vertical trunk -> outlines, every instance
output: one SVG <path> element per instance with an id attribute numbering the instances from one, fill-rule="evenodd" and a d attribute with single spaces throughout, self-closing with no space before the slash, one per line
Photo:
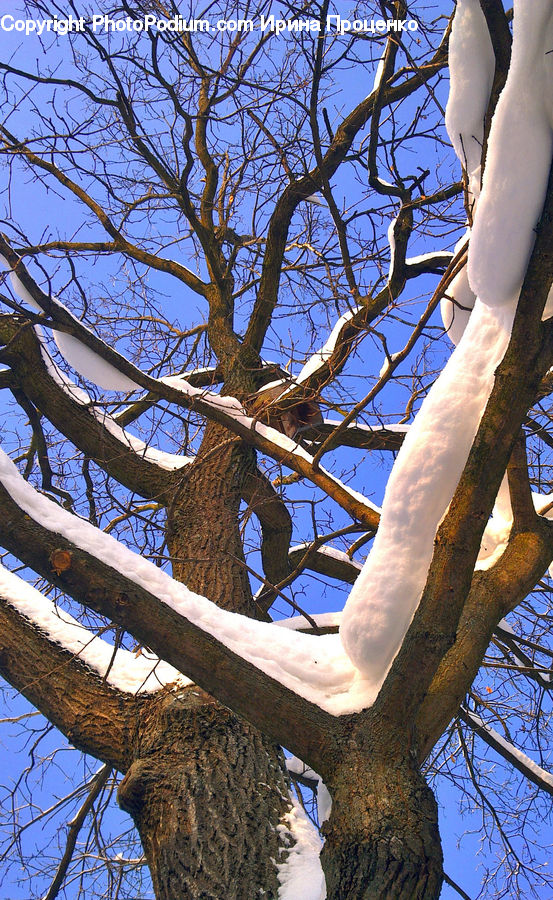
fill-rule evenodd
<path id="1" fill-rule="evenodd" d="M 239 512 L 242 485 L 247 473 L 253 470 L 255 463 L 254 453 L 221 426 L 211 423 L 207 427 L 198 457 L 192 465 L 184 468 L 182 480 L 168 512 L 167 539 L 173 562 L 173 576 L 187 585 L 190 589 L 207 597 L 221 607 L 255 617 L 258 612 L 252 597 L 244 556 L 239 526 Z"/>
<path id="2" fill-rule="evenodd" d="M 277 827 L 289 808 L 287 780 L 281 750 L 200 689 L 192 686 L 165 692 L 153 699 L 139 721 L 133 762 L 119 789 L 119 804 L 131 814 L 137 826 L 152 875 L 157 900 L 249 900 L 261 896 L 276 900 L 278 889 L 276 862 L 283 859 Z M 255 464 L 253 453 L 218 425 L 208 424 L 197 460 L 184 470 L 182 481 L 168 512 L 167 541 L 173 560 L 173 576 L 224 608 L 252 616 L 256 613 L 244 560 L 239 521 L 242 481 Z"/>
<path id="3" fill-rule="evenodd" d="M 327 884 L 327 900 L 438 900 L 443 876 L 441 847 L 437 819 L 437 806 L 433 795 L 421 775 L 414 761 L 404 756 L 365 751 L 354 755 L 348 754 L 330 781 L 333 803 L 331 816 L 326 826 L 326 840 L 322 855 L 322 862 Z"/>
<path id="4" fill-rule="evenodd" d="M 131 814 L 138 829 L 150 870 L 157 900 L 243 900 L 262 896 L 276 900 L 278 889 L 277 873 L 273 860 L 279 861 L 279 833 L 276 827 L 288 808 L 286 779 L 283 773 L 281 755 L 274 746 L 195 686 L 156 697 L 142 719 L 138 744 L 138 756 L 119 787 L 119 804 Z"/>

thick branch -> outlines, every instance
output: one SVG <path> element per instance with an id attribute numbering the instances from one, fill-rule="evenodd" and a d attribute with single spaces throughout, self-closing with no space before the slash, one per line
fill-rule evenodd
<path id="1" fill-rule="evenodd" d="M 2 485 L 0 495 L 3 513 L 0 523 L 0 539 L 5 547 L 25 563 L 86 605 L 118 624 L 155 653 L 192 679 L 222 703 L 315 767 L 337 726 L 337 720 L 314 704 L 300 697 L 232 651 L 188 619 L 160 601 L 157 597 L 107 564 L 35 521 L 19 507 Z M 51 554 L 64 549 L 70 554 L 71 565 L 62 574 L 52 573 Z"/>
<path id="2" fill-rule="evenodd" d="M 144 497 L 160 499 L 170 493 L 175 483 L 175 473 L 167 471 L 138 454 L 110 431 L 91 410 L 71 397 L 56 381 L 48 371 L 43 359 L 39 341 L 33 329 L 27 327 L 15 316 L 5 315 L 0 317 L 0 342 L 6 345 L 2 357 L 10 366 L 23 392 L 29 399 L 54 426 L 85 454 L 126 487 Z"/>
<path id="3" fill-rule="evenodd" d="M 144 701 L 122 693 L 110 686 L 77 658 L 51 641 L 0 596 L 0 671 L 2 676 L 50 720 L 68 739 L 73 745 L 123 772 L 128 768 L 138 708 Z"/>

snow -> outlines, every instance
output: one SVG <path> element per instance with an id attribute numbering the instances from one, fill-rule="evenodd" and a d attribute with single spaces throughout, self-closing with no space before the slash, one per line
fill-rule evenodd
<path id="1" fill-rule="evenodd" d="M 357 672 L 344 652 L 338 635 L 311 636 L 223 610 L 208 600 L 193 593 L 156 566 L 124 546 L 116 540 L 37 492 L 20 474 L 7 455 L 0 450 L 0 481 L 22 511 L 51 532 L 65 538 L 119 572 L 126 578 L 158 598 L 159 602 L 171 608 L 264 672 L 304 698 L 318 705 L 334 716 L 358 711 L 371 705 L 375 698 L 373 686 Z"/>
<path id="2" fill-rule="evenodd" d="M 511 302 L 519 294 L 535 238 L 535 228 L 542 209 L 553 149 L 553 53 L 553 10 L 550 0 L 515 0 L 514 9 L 512 59 L 505 87 L 500 97 L 492 125 L 482 192 L 476 212 L 469 252 L 469 280 L 471 288 L 483 302 L 493 306 Z"/>
<path id="3" fill-rule="evenodd" d="M 500 486 L 492 514 L 483 534 L 481 545 L 475 569 L 480 571 L 489 569 L 496 563 L 506 548 L 511 530 L 513 520 L 507 475 L 504 477 Z"/>
<path id="4" fill-rule="evenodd" d="M 387 230 L 387 236 L 390 248 L 390 258 L 388 280 L 389 282 L 394 272 L 396 245 L 395 236 L 395 227 L 397 222 L 397 218 L 393 218 Z"/>
<path id="5" fill-rule="evenodd" d="M 276 827 L 284 841 L 295 841 L 289 850 L 285 862 L 277 865 L 280 886 L 277 900 L 326 900 L 326 888 L 324 875 L 320 861 L 322 842 L 317 830 L 296 798 L 291 797 L 292 808 L 283 818 L 283 824 Z"/>
<path id="6" fill-rule="evenodd" d="M 406 261 L 406 266 L 420 265 L 427 262 L 431 263 L 435 261 L 437 256 L 442 258 L 447 257 L 452 260 L 454 256 L 454 252 L 448 251 L 433 251 L 407 258 Z"/>
<path id="7" fill-rule="evenodd" d="M 316 194 L 313 194 L 305 198 L 305 201 L 318 206 L 323 206 L 323 208 L 326 204 L 321 200 L 320 200 Z"/>
<path id="8" fill-rule="evenodd" d="M 82 376 L 102 388 L 107 390 L 129 392 L 136 390 L 141 390 L 140 386 L 133 381 L 72 335 L 58 331 L 53 331 L 53 336 L 60 352 L 70 366 Z"/>
<path id="9" fill-rule="evenodd" d="M 25 287 L 19 278 L 11 268 L 7 259 L 0 253 L 0 264 L 9 271 L 10 282 L 15 293 L 20 299 L 38 313 L 43 313 L 44 311 L 41 306 L 37 303 Z"/>
<path id="10" fill-rule="evenodd" d="M 395 352 L 385 359 L 383 364 L 379 372 L 379 377 L 382 378 L 386 375 L 392 364 L 394 362 L 400 357 L 401 353 L 399 352 Z"/>
<path id="11" fill-rule="evenodd" d="M 448 57 L 451 81 L 445 119 L 447 131 L 458 158 L 467 172 L 470 192 L 477 199 L 480 192 L 480 178 L 481 158 L 484 133 L 484 119 L 488 104 L 495 70 L 495 57 L 485 17 L 481 9 L 479 0 L 458 0 L 449 43 Z"/>
<path id="12" fill-rule="evenodd" d="M 315 614 L 310 617 L 316 624 L 319 628 L 332 627 L 339 627 L 342 619 L 342 612 L 330 612 L 328 613 Z M 297 615 L 290 618 L 275 621 L 275 625 L 293 630 L 297 630 L 312 627 L 311 622 L 301 615 Z M 359 565 L 356 562 L 352 565 Z"/>
<path id="13" fill-rule="evenodd" d="M 527 755 L 504 738 L 495 730 L 487 724 L 474 712 L 465 710 L 465 715 L 478 727 L 482 728 L 490 736 L 491 740 L 500 746 L 511 760 L 528 771 L 530 777 L 533 776 L 553 789 L 553 775 L 530 759 Z"/>
<path id="14" fill-rule="evenodd" d="M 350 559 L 347 553 L 331 546 L 326 545 L 322 545 L 316 548 L 316 553 L 324 555 L 356 567 L 361 569 L 361 565 Z M 312 548 L 312 543 L 308 542 L 292 546 L 288 552 L 291 553 L 304 550 L 306 552 Z"/>
<path id="15" fill-rule="evenodd" d="M 149 446 L 139 438 L 120 426 L 111 416 L 101 409 L 95 407 L 89 395 L 64 374 L 51 357 L 44 340 L 41 328 L 36 326 L 35 330 L 39 339 L 42 358 L 50 376 L 62 390 L 70 396 L 72 400 L 87 408 L 88 412 L 95 418 L 118 440 L 128 449 L 132 450 L 139 456 L 149 462 L 155 464 L 168 471 L 176 470 L 193 461 L 192 457 L 168 453 Z"/>
<path id="16" fill-rule="evenodd" d="M 78 658 L 101 677 L 107 676 L 107 683 L 120 690 L 134 694 L 159 690 L 164 685 L 175 683 L 184 686 L 191 683 L 174 668 L 156 657 L 143 653 L 139 656 L 120 648 L 114 655 L 114 647 L 90 632 L 69 614 L 58 607 L 50 600 L 21 578 L 0 565 L 0 597 L 32 623 L 51 640 Z"/>
<path id="17" fill-rule="evenodd" d="M 310 357 L 304 365 L 296 379 L 296 383 L 300 384 L 317 371 L 328 361 L 336 347 L 341 332 L 344 327 L 362 308 L 357 306 L 355 309 L 349 310 L 337 320 L 333 328 L 330 335 L 322 348 Z"/>
<path id="18" fill-rule="evenodd" d="M 513 62 L 491 132 L 484 188 L 478 204 L 469 251 L 469 284 L 478 297 L 462 338 L 443 371 L 426 398 L 400 450 L 386 490 L 379 528 L 371 552 L 346 602 L 340 634 L 346 651 L 355 666 L 379 689 L 399 649 L 419 603 L 433 553 L 435 535 L 456 488 L 494 382 L 494 374 L 508 343 L 520 288 L 534 237 L 533 230 L 542 205 L 551 157 L 551 111 L 546 111 L 543 101 L 546 92 L 544 50 L 552 47 L 553 10 L 550 0 L 525 5 L 515 0 Z M 466 20 L 467 40 L 474 40 L 474 22 L 463 13 L 475 6 L 462 0 L 458 24 Z M 459 122 L 470 113 L 459 100 Z M 452 92 L 456 91 L 455 79 L 465 77 L 463 70 L 458 77 L 452 69 Z M 469 59 L 471 68 L 478 60 Z"/>
<path id="19" fill-rule="evenodd" d="M 320 826 L 330 818 L 332 806 L 332 800 L 329 792 L 321 777 L 311 768 L 307 766 L 297 757 L 293 756 L 286 759 L 286 765 L 287 769 L 291 774 L 302 775 L 306 778 L 317 783 L 317 817 Z"/>
<path id="20" fill-rule="evenodd" d="M 477 302 L 463 338 L 425 400 L 400 449 L 387 486 L 379 528 L 370 554 L 347 600 L 340 632 L 346 651 L 354 663 L 374 684 L 376 689 L 381 685 L 416 611 L 432 557 L 436 530 L 449 504 L 462 471 L 493 384 L 495 369 L 502 358 L 508 342 L 514 309 L 502 315 Z"/>
<path id="21" fill-rule="evenodd" d="M 469 284 L 467 266 L 465 265 L 452 281 L 447 291 L 447 295 L 442 298 L 440 305 L 442 320 L 448 337 L 454 344 L 458 344 L 464 332 L 475 303 L 476 298 Z"/>
<path id="22" fill-rule="evenodd" d="M 129 392 L 141 388 L 137 384 L 72 335 L 54 329 L 52 333 L 60 352 L 69 364 L 73 368 L 82 376 L 95 383 L 100 387 L 109 390 Z M 40 313 L 44 312 L 43 308 L 37 303 L 11 268 L 6 258 L 0 254 L 0 263 L 10 271 L 10 279 L 15 292 L 21 300 Z M 67 307 L 56 298 L 52 298 L 52 305 L 67 312 L 78 326 L 85 331 L 90 330 L 76 319 Z"/>
<path id="23" fill-rule="evenodd" d="M 384 425 L 370 426 L 357 421 L 348 424 L 347 428 L 355 430 L 362 430 L 368 433 L 391 432 L 406 434 L 410 427 L 409 423 L 386 424 Z M 326 419 L 325 417 L 324 422 L 325 425 L 337 426 L 341 425 L 341 420 Z"/>

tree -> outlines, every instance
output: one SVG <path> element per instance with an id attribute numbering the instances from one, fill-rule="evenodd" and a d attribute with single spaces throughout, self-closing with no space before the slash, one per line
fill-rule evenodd
<path id="1" fill-rule="evenodd" d="M 499 0 L 461 0 L 436 19 L 433 4 L 359 3 L 347 19 L 329 4 L 211 3 L 201 12 L 183 3 L 103 1 L 99 13 L 76 1 L 27 0 L 24 14 L 1 19 L 10 51 L 1 64 L 5 97 L 1 152 L 7 165 L 6 218 L 0 246 L 4 269 L 0 386 L 15 400 L 4 428 L 7 450 L 1 459 L 0 671 L 70 742 L 104 766 L 89 781 L 48 897 L 59 895 L 82 826 L 114 772 L 121 775 L 117 798 L 138 829 L 157 898 L 278 896 L 320 896 L 320 869 L 305 876 L 310 838 L 302 845 L 281 746 L 296 755 L 289 767 L 305 783 L 326 785 L 333 801 L 320 860 L 330 898 L 438 898 L 444 878 L 436 802 L 426 780 L 450 764 L 455 740 L 477 791 L 483 792 L 470 741 L 485 741 L 537 788 L 553 794 L 552 776 L 529 758 L 548 741 L 548 566 L 553 558 L 547 487 L 553 331 L 546 304 L 553 275 L 549 41 L 553 18 L 548 0 L 515 4 L 514 24 Z M 322 578 L 352 585 L 338 637 L 336 617 L 317 617 Z M 369 460 L 397 453 L 382 511 L 365 497 L 377 478 Z M 446 121 L 460 163 L 449 157 L 443 123 L 448 47 L 452 81 Z M 441 302 L 447 334 L 460 343 L 438 379 L 451 344 L 435 315 Z M 114 875 L 105 896 L 130 896 Z M 271 621 L 296 612 L 287 629 Z M 292 547 L 293 527 L 306 541 Z M 528 862 L 516 877 L 531 878 Z"/>

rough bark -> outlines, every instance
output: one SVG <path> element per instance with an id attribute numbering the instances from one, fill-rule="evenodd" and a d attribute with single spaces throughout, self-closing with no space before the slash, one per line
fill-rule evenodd
<path id="1" fill-rule="evenodd" d="M 326 840 L 321 856 L 326 879 L 328 900 L 435 900 L 439 897 L 442 881 L 442 854 L 438 826 L 437 802 L 421 775 L 414 758 L 394 741 L 395 750 L 364 746 L 347 752 L 344 760 L 329 779 L 333 800 L 331 817 L 325 828 Z"/>
<path id="2" fill-rule="evenodd" d="M 277 898 L 278 882 L 275 861 L 282 860 L 278 826 L 289 807 L 287 780 L 281 750 L 198 687 L 194 686 L 164 694 L 151 701 L 140 720 L 133 761 L 119 789 L 119 804 L 131 814 L 140 834 L 158 900 L 238 900 L 260 896 Z M 168 542 L 173 561 L 173 576 L 222 607 L 251 615 L 256 613 L 244 560 L 239 524 L 239 511 L 243 482 L 255 463 L 252 452 L 219 426 L 208 425 L 196 463 L 188 467 L 168 512 Z"/>
<path id="3" fill-rule="evenodd" d="M 281 755 L 275 746 L 198 688 L 191 687 L 161 696 L 151 703 L 140 719 L 137 755 L 119 789 L 119 804 L 131 814 L 137 826 L 148 862 L 158 900 L 240 900 L 262 896 L 276 899 L 278 888 L 277 871 L 273 860 L 282 859 L 276 827 L 289 806 Z"/>
<path id="4" fill-rule="evenodd" d="M 168 511 L 167 540 L 173 562 L 173 576 L 194 591 L 204 596 L 223 608 L 257 617 L 257 608 L 253 600 L 243 551 L 239 525 L 239 511 L 244 480 L 255 466 L 253 451 L 219 425 L 210 422 L 207 427 L 199 454 L 193 464 L 185 468 Z"/>

